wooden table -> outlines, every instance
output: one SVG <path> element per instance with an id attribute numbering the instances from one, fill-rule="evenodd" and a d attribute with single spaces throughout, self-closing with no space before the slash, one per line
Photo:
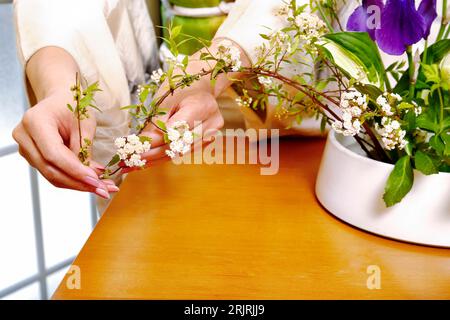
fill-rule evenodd
<path id="1" fill-rule="evenodd" d="M 261 176 L 258 165 L 188 165 L 178 166 L 168 162 L 148 170 L 131 174 L 122 185 L 121 190 L 103 216 L 74 263 L 81 269 L 81 290 L 68 290 L 65 278 L 52 298 L 61 299 L 137 298 L 142 299 L 321 299 L 450 298 L 450 251 L 401 243 L 378 237 L 353 228 L 335 219 L 318 204 L 314 194 L 314 183 L 325 141 L 317 139 L 283 140 L 280 147 L 280 170 L 277 175 Z M 368 276 L 367 269 L 372 264 L 381 269 L 381 289 L 368 290 L 366 283 Z"/>

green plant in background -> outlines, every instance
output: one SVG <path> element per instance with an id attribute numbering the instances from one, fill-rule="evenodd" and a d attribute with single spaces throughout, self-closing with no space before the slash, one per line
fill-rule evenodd
<path id="1" fill-rule="evenodd" d="M 194 37 L 198 39 L 202 39 L 208 41 L 212 39 L 223 22 L 226 18 L 226 15 L 206 17 L 190 17 L 173 15 L 168 17 L 167 10 L 163 4 L 161 8 L 162 23 L 165 28 L 163 28 L 163 37 L 168 38 L 169 36 L 167 30 L 171 27 L 183 26 L 183 34 L 175 38 L 179 45 L 178 48 L 178 52 L 185 55 L 190 55 L 202 48 L 202 44 L 198 41 L 190 41 L 190 37 Z M 194 1 L 176 1 L 172 4 L 189 7 L 194 5 Z M 205 2 L 205 7 L 209 7 L 211 5 L 221 1 L 202 1 Z M 200 3 L 195 2 L 195 8 L 200 7 Z"/>
<path id="2" fill-rule="evenodd" d="M 189 8 L 194 8 L 213 7 L 217 6 L 220 4 L 221 0 L 169 0 L 170 3 L 177 6 Z"/>
<path id="3" fill-rule="evenodd" d="M 183 30 L 183 34 L 179 35 L 176 40 L 179 45 L 178 48 L 178 53 L 186 55 L 190 55 L 202 48 L 202 44 L 198 41 L 191 41 L 191 37 L 194 37 L 198 39 L 211 40 L 220 26 L 226 18 L 225 14 L 221 16 L 201 17 L 194 17 L 178 16 L 176 15 L 168 17 L 164 6 L 161 6 L 161 12 L 163 27 L 163 37 L 168 38 L 169 36 L 167 30 L 171 27 L 175 27 L 182 26 Z M 184 3 L 189 1 L 179 1 Z"/>

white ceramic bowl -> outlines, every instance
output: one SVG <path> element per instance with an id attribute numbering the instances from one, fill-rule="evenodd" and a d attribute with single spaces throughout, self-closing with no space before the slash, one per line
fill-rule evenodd
<path id="1" fill-rule="evenodd" d="M 450 247 L 450 173 L 441 173 L 434 175 L 426 176 L 415 170 L 414 175 L 414 186 L 407 196 L 399 203 L 387 209 L 382 198 L 386 181 L 393 167 L 392 165 L 384 163 L 367 158 L 352 137 L 345 137 L 332 131 L 329 134 L 316 182 L 316 195 L 321 204 L 331 213 L 338 218 L 358 228 L 380 235 L 394 239 L 420 244 L 444 247 Z"/>

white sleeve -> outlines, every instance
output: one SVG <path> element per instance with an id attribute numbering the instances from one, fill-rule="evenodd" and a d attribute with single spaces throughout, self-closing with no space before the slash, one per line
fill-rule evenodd
<path id="1" fill-rule="evenodd" d="M 85 64 L 83 58 L 80 54 L 79 49 L 83 42 L 81 27 L 87 23 L 92 24 L 95 18 L 104 18 L 102 9 L 99 5 L 100 1 L 70 0 L 15 0 L 14 6 L 17 34 L 17 39 L 20 58 L 25 64 L 37 50 L 47 46 L 56 46 L 64 49 L 73 56 L 81 68 Z M 100 9 L 101 16 L 98 14 Z"/>
<path id="2" fill-rule="evenodd" d="M 107 21 L 108 13 L 107 2 L 98 0 L 14 0 L 14 7 L 18 54 L 24 66 L 34 53 L 43 47 L 54 46 L 59 47 L 67 51 L 77 63 L 84 78 L 90 82 L 103 81 L 109 90 L 114 95 L 114 99 L 126 104 L 129 99 L 128 85 L 118 53 Z"/>
<path id="3" fill-rule="evenodd" d="M 247 54 L 253 62 L 256 58 L 255 48 L 260 45 L 265 41 L 260 35 L 270 33 L 270 29 L 276 31 L 286 25 L 286 20 L 276 14 L 279 8 L 286 3 L 282 0 L 237 0 L 234 5 L 227 18 L 216 33 L 216 37 L 222 37 L 231 39 L 239 45 Z"/>
<path id="4" fill-rule="evenodd" d="M 24 66 L 34 53 L 43 47 L 54 46 L 59 47 L 67 51 L 77 63 L 83 77 L 90 83 L 98 80 L 103 91 L 96 93 L 96 102 L 103 112 L 97 112 L 97 126 L 93 156 L 95 160 L 101 163 L 106 163 L 110 157 L 110 150 L 114 149 L 112 137 L 122 136 L 128 132 L 128 113 L 118 107 L 130 104 L 130 97 L 126 75 L 115 44 L 112 32 L 108 25 L 109 13 L 113 7 L 108 8 L 105 4 L 114 4 L 118 1 L 88 0 L 15 0 L 14 5 L 18 53 Z"/>

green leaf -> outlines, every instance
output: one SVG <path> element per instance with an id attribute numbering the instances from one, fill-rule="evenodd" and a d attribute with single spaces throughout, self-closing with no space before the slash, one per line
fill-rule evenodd
<path id="1" fill-rule="evenodd" d="M 132 109 L 134 109 L 138 107 L 138 105 L 130 105 L 126 106 L 120 107 L 121 110 Z"/>
<path id="2" fill-rule="evenodd" d="M 422 64 L 422 70 L 427 82 L 438 83 L 440 82 L 440 75 L 439 68 L 437 64 L 428 65 L 424 64 Z"/>
<path id="3" fill-rule="evenodd" d="M 325 130 L 327 123 L 327 119 L 329 119 L 325 116 L 322 116 L 321 122 L 320 125 L 320 130 L 322 134 L 326 131 Z"/>
<path id="4" fill-rule="evenodd" d="M 162 130 L 166 131 L 167 130 L 166 125 L 163 121 L 159 120 L 156 120 L 156 123 L 158 127 Z"/>
<path id="5" fill-rule="evenodd" d="M 150 142 L 153 140 L 149 137 L 145 136 L 139 136 L 139 139 L 141 143 L 147 142 L 146 141 Z"/>
<path id="6" fill-rule="evenodd" d="M 414 179 L 410 156 L 407 155 L 400 158 L 396 163 L 391 173 L 388 178 L 385 189 L 385 192 L 383 196 L 384 201 L 387 207 L 390 207 L 401 201 L 406 194 L 411 190 L 413 183 Z"/>
<path id="7" fill-rule="evenodd" d="M 414 160 L 415 166 L 415 168 L 421 172 L 426 175 L 434 174 L 439 172 L 434 163 L 431 157 L 424 152 L 420 151 L 416 151 Z"/>
<path id="8" fill-rule="evenodd" d="M 150 92 L 148 88 L 144 88 L 140 94 L 139 95 L 139 100 L 142 104 L 143 103 L 147 100 L 147 98 Z"/>
<path id="9" fill-rule="evenodd" d="M 444 153 L 445 147 L 444 141 L 442 141 L 441 137 L 438 135 L 432 135 L 434 136 L 430 137 L 429 142 L 430 146 L 440 155 L 441 155 Z"/>
<path id="10" fill-rule="evenodd" d="M 183 58 L 182 63 L 185 68 L 188 64 L 189 62 L 189 56 L 187 55 Z"/>
<path id="11" fill-rule="evenodd" d="M 166 133 L 164 133 L 163 138 L 165 143 L 167 144 L 171 142 L 169 138 L 168 139 L 168 134 Z"/>
<path id="12" fill-rule="evenodd" d="M 357 84 L 358 83 L 354 84 L 354 86 L 358 91 L 369 96 L 372 100 L 376 101 L 376 100 L 379 96 L 383 94 L 383 91 L 382 91 L 377 87 L 373 85 L 367 84 L 361 85 L 363 84 Z"/>
<path id="13" fill-rule="evenodd" d="M 443 152 L 444 156 L 449 156 L 450 154 L 450 134 L 446 133 L 442 133 L 440 136 L 445 146 Z"/>
<path id="14" fill-rule="evenodd" d="M 69 104 L 67 104 L 67 108 L 72 112 L 74 111 L 72 106 Z"/>
<path id="15" fill-rule="evenodd" d="M 178 25 L 178 26 L 173 27 L 170 32 L 171 38 L 171 39 L 175 39 L 180 33 L 182 28 L 182 25 Z"/>
<path id="16" fill-rule="evenodd" d="M 414 112 L 412 111 L 410 111 L 406 113 L 403 119 L 404 120 L 405 120 L 407 128 L 406 126 L 406 128 L 408 132 L 409 132 L 415 129 L 416 127 L 416 118 L 417 118 Z"/>
<path id="17" fill-rule="evenodd" d="M 384 86 L 385 70 L 378 47 L 366 32 L 337 32 L 339 33 L 328 34 L 323 36 L 337 45 L 346 52 L 352 54 L 348 56 L 354 59 L 355 56 L 358 61 L 354 61 L 363 66 L 368 78 L 370 82 L 382 88 Z"/>
<path id="18" fill-rule="evenodd" d="M 427 53 L 427 60 L 424 62 L 427 64 L 432 64 L 437 63 L 442 60 L 447 53 L 450 52 L 450 39 L 444 39 L 435 43 L 429 47 L 428 46 Z"/>
<path id="19" fill-rule="evenodd" d="M 417 126 L 420 128 L 435 132 L 435 133 L 439 131 L 439 125 L 434 121 L 429 113 L 423 113 L 417 117 L 416 122 Z"/>
<path id="20" fill-rule="evenodd" d="M 108 164 L 107 163 L 107 167 L 113 166 L 113 165 L 117 164 L 120 160 L 120 158 L 118 154 L 115 154 Z"/>

